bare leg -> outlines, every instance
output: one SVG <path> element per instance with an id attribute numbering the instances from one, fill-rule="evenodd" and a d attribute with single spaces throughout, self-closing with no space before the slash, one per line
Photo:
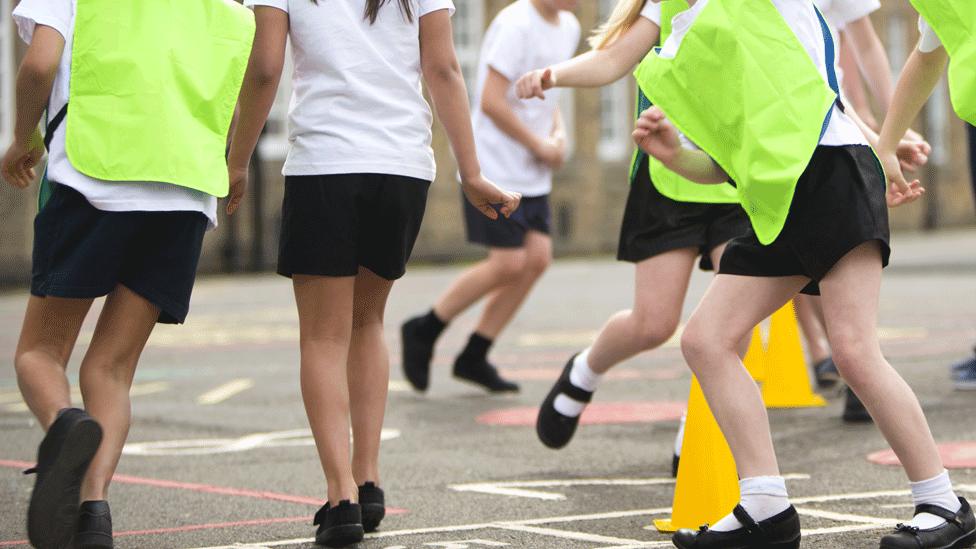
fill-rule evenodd
<path id="1" fill-rule="evenodd" d="M 910 480 L 919 481 L 934 477 L 943 471 L 943 465 L 925 417 L 916 397 L 908 385 L 883 357 L 877 338 L 877 316 L 882 266 L 877 242 L 868 242 L 854 249 L 837 263 L 820 284 L 827 326 L 835 361 L 843 378 L 863 402 L 903 465 Z"/>
<path id="2" fill-rule="evenodd" d="M 81 501 L 106 500 L 108 488 L 120 458 L 130 425 L 131 407 L 129 392 L 139 358 L 159 316 L 159 308 L 121 284 L 107 298 L 95 329 L 94 336 L 80 368 L 80 385 L 87 412 L 99 422 L 103 431 L 102 442 L 89 468 L 81 488 Z"/>
<path id="3" fill-rule="evenodd" d="M 327 482 L 329 502 L 334 505 L 343 500 L 357 501 L 358 491 L 350 465 L 350 408 L 347 372 L 352 326 L 355 277 L 328 277 L 295 275 L 293 281 L 300 327 L 301 369 L 301 384 L 303 400 Z"/>
<path id="4" fill-rule="evenodd" d="M 805 277 L 780 277 L 776 278 L 717 275 L 687 325 L 682 338 L 682 350 L 690 367 L 698 378 L 710 407 L 729 444 L 741 478 L 780 475 L 770 433 L 768 419 L 759 389 L 744 367 L 738 354 L 742 339 L 760 322 L 778 309 L 809 282 Z"/>
<path id="5" fill-rule="evenodd" d="M 451 320 L 485 296 L 512 280 L 521 277 L 525 263 L 525 252 L 523 248 L 491 248 L 487 258 L 467 270 L 438 298 L 433 308 L 437 317 L 446 322 Z"/>
<path id="6" fill-rule="evenodd" d="M 383 332 L 384 311 L 393 282 L 382 278 L 361 267 L 355 282 L 352 329 L 347 370 L 353 438 L 352 472 L 357 486 L 369 481 L 379 484 L 379 462 L 380 441 L 388 390 L 389 374 L 389 355 Z"/>
<path id="7" fill-rule="evenodd" d="M 712 264 L 716 274 L 718 273 L 722 255 L 726 248 L 728 243 L 727 242 L 718 246 L 712 250 L 711 255 Z M 747 353 L 752 337 L 752 329 L 741 339 L 737 348 L 739 357 L 744 358 Z"/>
<path id="8" fill-rule="evenodd" d="M 590 349 L 587 361 L 593 372 L 604 373 L 617 364 L 642 352 L 659 346 L 668 340 L 674 333 L 680 320 L 682 305 L 686 295 L 690 277 L 698 252 L 694 247 L 666 252 L 643 261 L 636 265 L 634 306 L 632 310 L 621 311 L 612 316 L 603 327 Z"/>
<path id="9" fill-rule="evenodd" d="M 89 299 L 71 299 L 31 296 L 28 302 L 23 326 L 15 356 L 15 368 L 20 389 L 26 403 L 44 429 L 48 429 L 55 419 L 58 411 L 71 406 L 69 385 L 65 371 L 80 329 L 93 301 Z"/>
<path id="10" fill-rule="evenodd" d="M 548 235 L 535 231 L 528 231 L 523 247 L 524 259 L 522 271 L 512 282 L 496 288 L 489 298 L 475 332 L 494 341 L 515 315 L 534 285 L 550 265 L 552 258 L 552 240 Z"/>

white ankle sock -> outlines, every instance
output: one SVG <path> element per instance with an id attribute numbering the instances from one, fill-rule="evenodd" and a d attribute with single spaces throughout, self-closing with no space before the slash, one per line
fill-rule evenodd
<path id="1" fill-rule="evenodd" d="M 589 348 L 587 348 L 574 358 L 572 369 L 570 369 L 570 382 L 575 386 L 586 391 L 591 392 L 595 391 L 603 375 L 590 370 L 587 360 L 589 352 Z M 561 414 L 568 417 L 576 417 L 580 415 L 585 408 L 586 404 L 575 400 L 564 394 L 559 394 L 554 401 L 554 408 Z"/>
<path id="2" fill-rule="evenodd" d="M 674 445 L 674 455 L 680 457 L 682 449 L 683 443 L 683 439 L 686 425 L 687 417 L 687 409 L 682 415 L 680 420 L 679 427 L 675 440 Z"/>
<path id="3" fill-rule="evenodd" d="M 952 487 L 948 472 L 944 470 L 940 475 L 926 480 L 910 483 L 914 505 L 927 504 L 935 505 L 955 513 L 960 509 L 961 504 Z M 913 518 L 908 524 L 924 530 L 937 527 L 946 522 L 943 518 L 927 513 L 921 513 Z"/>
<path id="4" fill-rule="evenodd" d="M 790 506 L 784 478 L 780 476 L 763 476 L 742 479 L 739 481 L 740 491 L 740 504 L 753 519 L 757 522 L 770 518 L 786 510 Z M 716 531 L 731 531 L 744 527 L 731 513 L 709 528 Z"/>

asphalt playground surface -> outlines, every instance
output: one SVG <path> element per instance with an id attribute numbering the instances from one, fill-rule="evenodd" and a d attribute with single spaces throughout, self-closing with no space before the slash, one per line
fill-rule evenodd
<path id="1" fill-rule="evenodd" d="M 523 386 L 519 396 L 493 397 L 450 378 L 450 366 L 476 321 L 476 310 L 455 321 L 439 343 L 431 389 L 425 396 L 411 393 L 400 374 L 398 326 L 405 317 L 424 310 L 461 268 L 414 266 L 395 288 L 387 314 L 393 373 L 382 459 L 383 479 L 391 515 L 360 547 L 374 549 L 442 547 L 584 548 L 667 547 L 669 538 L 650 527 L 652 519 L 669 517 L 674 487 L 670 474 L 672 446 L 691 378 L 675 342 L 616 367 L 598 391 L 592 416 L 569 447 L 557 452 L 544 448 L 533 433 L 534 412 L 569 355 L 585 347 L 608 316 L 632 303 L 633 267 L 605 257 L 557 261 L 498 343 L 491 358 Z M 205 277 L 198 281 L 187 325 L 158 328 L 145 351 L 133 388 L 134 423 L 111 496 L 118 548 L 313 547 L 311 517 L 325 495 L 324 479 L 309 434 L 298 388 L 298 329 L 290 283 L 279 276 Z M 894 236 L 892 265 L 885 274 L 879 330 L 885 354 L 917 391 L 936 436 L 954 465 L 951 476 L 962 494 L 976 500 L 976 392 L 953 392 L 946 365 L 967 356 L 976 340 L 976 230 Z M 804 524 L 804 548 L 873 548 L 886 529 L 912 515 L 906 481 L 900 468 L 870 462 L 867 455 L 888 449 L 873 425 L 845 425 L 839 418 L 843 401 L 831 390 L 826 407 L 770 412 L 780 463 Z M 25 288 L 0 297 L 0 548 L 25 547 L 25 513 L 33 481 L 19 472 L 32 463 L 42 433 L 20 400 L 11 363 L 27 294 Z M 686 308 L 686 318 L 710 279 L 696 272 Z M 92 313 L 69 370 L 73 378 L 95 321 Z"/>

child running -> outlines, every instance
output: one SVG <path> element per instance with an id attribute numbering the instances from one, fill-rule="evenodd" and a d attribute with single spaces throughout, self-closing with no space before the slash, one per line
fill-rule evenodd
<path id="1" fill-rule="evenodd" d="M 635 263 L 635 292 L 633 309 L 618 312 L 608 320 L 591 346 L 572 356 L 541 406 L 536 425 L 538 437 L 546 446 L 556 449 L 566 446 L 572 439 L 583 411 L 590 401 L 604 374 L 617 364 L 664 344 L 677 329 L 691 274 L 697 261 L 704 271 L 716 268 L 727 241 L 748 231 L 748 219 L 738 204 L 734 189 L 728 185 L 706 188 L 690 182 L 676 181 L 673 175 L 656 168 L 646 154 L 638 153 L 635 158 L 619 241 L 618 260 Z M 591 39 L 592 50 L 563 63 L 533 71 L 523 76 L 516 84 L 521 98 L 546 98 L 548 90 L 559 87 L 593 87 L 607 85 L 625 76 L 659 42 L 662 18 L 662 5 L 646 0 L 620 0 L 608 21 Z M 639 111 L 649 107 L 648 99 L 639 92 Z M 675 454 L 680 452 L 680 432 Z"/>
<path id="2" fill-rule="evenodd" d="M 674 35 L 638 69 L 638 81 L 657 106 L 642 114 L 633 136 L 640 147 L 689 179 L 709 183 L 735 179 L 754 231 L 729 243 L 718 273 L 682 335 L 682 349 L 733 452 L 740 480 L 741 504 L 714 526 L 676 532 L 673 541 L 678 548 L 798 548 L 801 528 L 779 471 L 762 396 L 737 355 L 735 347 L 743 335 L 802 290 L 821 292 L 827 329 L 840 374 L 862 400 L 907 471 L 916 508 L 915 518 L 881 540 L 881 549 L 970 547 L 976 537 L 976 519 L 966 500 L 956 497 L 915 394 L 881 354 L 876 329 L 880 275 L 890 253 L 884 173 L 867 143 L 877 139 L 840 100 L 835 74 L 834 41 L 825 21 L 809 0 L 779 0 L 751 3 L 748 12 L 737 1 L 697 0 L 691 10 L 674 18 Z M 892 207 L 918 199 L 924 191 L 916 184 L 893 185 L 886 196 Z M 683 148 L 676 127 L 703 150 Z M 887 159 L 897 167 L 897 147 Z"/>
<path id="3" fill-rule="evenodd" d="M 487 358 L 491 347 L 525 301 L 531 289 L 548 268 L 552 258 L 550 196 L 553 171 L 561 166 L 566 156 L 566 141 L 557 93 L 541 102 L 527 103 L 518 100 L 512 83 L 523 73 L 567 59 L 577 50 L 581 27 L 572 12 L 578 0 L 518 0 L 500 11 L 486 32 L 479 61 L 477 81 L 477 105 L 473 120 L 476 142 L 486 176 L 523 195 L 520 210 L 509 219 L 488 220 L 467 204 L 464 209 L 468 241 L 488 247 L 488 257 L 464 272 L 435 303 L 428 313 L 408 320 L 402 327 L 402 365 L 405 377 L 417 391 L 427 391 L 435 342 L 449 322 L 483 298 L 488 298 L 479 321 L 453 366 L 453 376 L 480 386 L 491 392 L 518 392 L 518 385 L 502 378 Z"/>
<path id="4" fill-rule="evenodd" d="M 113 545 L 112 520 L 107 498 L 109 485 L 121 455 L 131 422 L 129 391 L 141 353 L 156 323 L 182 323 L 186 318 L 205 231 L 216 224 L 217 198 L 229 194 L 224 148 L 255 31 L 253 15 L 244 8 L 222 0 L 196 0 L 174 9 L 170 3 L 134 3 L 105 0 L 22 0 L 13 13 L 20 35 L 29 45 L 17 79 L 16 134 L 2 162 L 2 178 L 19 189 L 31 185 L 45 145 L 51 150 L 35 224 L 31 291 L 14 363 L 22 396 L 46 433 L 38 449 L 35 484 L 28 510 L 28 535 L 32 546 L 42 549 L 110 549 Z M 66 368 L 81 327 L 95 298 L 107 296 L 78 374 L 85 409 L 72 408 Z M 43 139 L 36 127 L 47 109 L 48 131 Z"/>
<path id="5" fill-rule="evenodd" d="M 288 38 L 292 46 L 294 67 L 289 150 L 283 171 L 286 175 L 278 272 L 292 279 L 300 324 L 302 396 L 327 482 L 327 501 L 315 515 L 316 543 L 337 547 L 362 541 L 365 531 L 375 530 L 385 515 L 378 460 L 388 385 L 389 357 L 383 334 L 384 307 L 395 280 L 403 276 L 424 215 L 428 186 L 435 176 L 431 112 L 420 87 L 423 80 L 445 127 L 459 165 L 462 190 L 476 209 L 488 217 L 509 216 L 517 209 L 520 195 L 501 191 L 482 176 L 472 134 L 467 93 L 454 50 L 450 19 L 455 7 L 451 0 L 246 0 L 254 9 L 257 23 L 255 47 L 242 92 L 241 110 L 228 161 L 231 181 L 245 183 L 249 161 L 271 107 L 281 75 Z M 350 426 L 354 441 L 350 449 Z"/>

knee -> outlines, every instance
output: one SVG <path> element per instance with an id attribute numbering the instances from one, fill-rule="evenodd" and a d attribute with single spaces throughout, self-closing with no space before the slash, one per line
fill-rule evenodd
<path id="1" fill-rule="evenodd" d="M 492 259 L 496 278 L 500 281 L 511 281 L 524 275 L 528 263 L 526 254 L 522 252 L 500 255 Z"/>
<path id="2" fill-rule="evenodd" d="M 721 358 L 727 355 L 737 356 L 737 342 L 728 340 L 719 332 L 702 323 L 697 321 L 692 317 L 682 334 L 680 343 L 683 356 L 691 369 L 697 375 L 701 375 L 701 371 L 708 365 L 721 363 Z"/>
<path id="3" fill-rule="evenodd" d="M 872 344 L 850 334 L 831 338 L 831 346 L 832 358 L 844 380 L 851 386 L 855 388 L 861 386 L 868 378 L 876 358 L 881 359 L 880 349 L 875 353 L 872 349 Z"/>
<path id="4" fill-rule="evenodd" d="M 666 342 L 673 336 L 677 329 L 678 323 L 678 319 L 667 319 L 639 313 L 635 312 L 636 320 L 636 336 L 641 349 L 648 350 L 658 347 Z"/>
<path id="5" fill-rule="evenodd" d="M 551 252 L 543 252 L 535 253 L 527 257 L 523 268 L 526 275 L 531 277 L 534 279 L 542 276 L 551 264 L 552 260 Z"/>

